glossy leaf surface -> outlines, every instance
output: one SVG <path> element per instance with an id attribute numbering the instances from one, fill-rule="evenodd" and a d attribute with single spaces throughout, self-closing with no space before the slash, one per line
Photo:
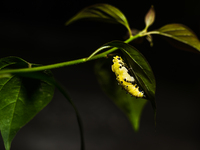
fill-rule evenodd
<path id="1" fill-rule="evenodd" d="M 131 97 L 131 95 L 126 93 L 126 91 L 122 89 L 122 87 L 117 84 L 116 78 L 113 72 L 111 71 L 112 59 L 109 59 L 105 60 L 101 60 L 95 63 L 95 70 L 96 76 L 100 85 L 103 90 L 112 100 L 116 105 L 116 106 L 122 110 L 122 111 L 127 117 L 130 121 L 132 125 L 134 130 L 137 131 L 139 130 L 140 119 L 142 111 L 144 107 L 147 102 L 147 100 L 139 98 L 139 99 L 134 98 L 136 97 Z"/>
<path id="2" fill-rule="evenodd" d="M 124 14 L 117 8 L 111 5 L 107 4 L 97 4 L 95 5 L 94 5 L 87 7 L 81 11 L 73 17 L 67 22 L 66 21 L 66 25 L 70 24 L 75 21 L 82 19 L 89 19 L 103 21 L 113 23 L 119 23 L 123 25 L 128 29 L 129 33 L 131 33 L 131 31 L 127 20 Z"/>
<path id="3" fill-rule="evenodd" d="M 13 139 L 19 130 L 26 124 L 39 112 L 50 102 L 53 96 L 54 90 L 54 86 L 51 84 L 43 80 L 34 79 L 9 74 L 6 76 L 1 76 L 0 81 L 0 128 L 6 150 L 10 150 L 11 143 Z M 25 61 L 17 57 L 8 57 L 0 59 L 0 70 L 4 69 L 17 68 L 23 68 L 32 67 L 36 66 Z M 44 76 L 52 78 L 52 75 L 50 71 L 41 72 Z"/>
<path id="4" fill-rule="evenodd" d="M 122 51 L 125 62 L 130 67 L 134 77 L 135 77 L 138 85 L 143 89 L 147 99 L 151 102 L 153 108 L 156 116 L 156 110 L 155 95 L 156 85 L 154 76 L 152 70 L 150 66 L 142 54 L 133 47 L 130 45 L 120 41 L 113 41 L 104 45 L 105 46 L 116 47 Z M 139 129 L 138 128 L 138 122 L 145 102 L 144 100 L 140 98 L 136 99 L 135 97 L 130 97 L 130 95 L 126 95 L 124 91 L 122 93 L 121 91 L 121 87 L 117 86 L 117 84 L 116 77 L 109 75 L 110 73 L 115 74 L 112 72 L 106 71 L 99 67 L 96 72 L 98 72 L 97 74 L 99 81 L 103 88 L 106 92 L 113 100 L 118 106 L 118 107 L 122 109 L 129 118 L 131 121 L 135 130 Z M 109 66 L 110 70 L 112 62 Z M 137 107 L 138 109 L 134 108 Z"/>
<path id="5" fill-rule="evenodd" d="M 200 51 L 200 42 L 196 35 L 187 27 L 181 24 L 169 24 L 167 25 L 166 25 L 162 27 L 154 32 L 153 33 L 162 35 L 167 37 L 172 38 L 178 41 L 188 45 L 194 48 L 199 51 Z"/>
<path id="6" fill-rule="evenodd" d="M 122 51 L 127 62 L 126 62 L 131 69 L 136 80 L 141 87 L 144 91 L 146 93 L 147 99 L 151 101 L 152 106 L 154 110 L 156 109 L 155 98 L 155 93 L 156 87 L 155 78 L 152 70 L 150 66 L 145 58 L 137 49 L 130 45 L 126 43 L 119 41 L 113 41 L 105 45 L 108 45 L 114 47 L 116 47 Z"/>

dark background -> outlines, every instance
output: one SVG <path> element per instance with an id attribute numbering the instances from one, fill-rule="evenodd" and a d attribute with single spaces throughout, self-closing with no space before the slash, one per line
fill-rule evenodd
<path id="1" fill-rule="evenodd" d="M 65 85 L 79 110 L 83 121 L 85 136 L 86 150 L 120 150 L 124 149 L 129 150 L 141 150 L 145 149 L 154 150 L 200 150 L 199 136 L 200 90 L 199 68 L 200 66 L 200 55 L 196 53 L 192 53 L 175 49 L 159 36 L 153 36 L 155 46 L 151 47 L 145 39 L 142 45 L 134 44 L 134 46 L 142 52 L 149 62 L 155 74 L 157 85 L 156 99 L 157 105 L 157 126 L 155 131 L 153 116 L 153 111 L 149 102 L 146 106 L 142 115 L 141 122 L 140 131 L 135 133 L 127 119 L 121 112 L 101 90 L 98 85 L 93 72 L 93 64 L 94 62 L 52 70 L 56 78 Z M 0 57 L 13 56 L 18 56 L 32 63 L 49 64 L 86 57 L 103 44 L 113 40 L 123 40 L 126 34 L 126 30 L 123 26 L 89 21 L 80 21 L 68 26 L 64 26 L 65 22 L 83 8 L 90 5 L 98 3 L 108 3 L 120 9 L 126 16 L 131 27 L 141 30 L 144 28 L 144 16 L 153 3 L 156 13 L 156 21 L 150 29 L 155 29 L 169 23 L 182 23 L 189 27 L 200 37 L 200 2 L 194 0 L 183 1 L 178 4 L 172 1 L 126 1 L 122 0 L 98 1 L 90 0 L 80 1 L 40 0 L 19 1 L 9 0 L 11 1 L 2 0 L 0 6 Z M 77 122 L 74 111 L 70 105 L 60 93 L 56 90 L 52 102 L 24 127 L 20 131 L 16 136 L 12 144 L 12 150 L 78 150 L 80 146 L 80 140 Z M 0 142 L 0 150 L 4 149 L 2 139 Z"/>

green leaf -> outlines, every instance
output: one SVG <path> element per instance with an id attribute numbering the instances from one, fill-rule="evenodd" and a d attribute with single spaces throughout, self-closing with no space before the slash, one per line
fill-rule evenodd
<path id="1" fill-rule="evenodd" d="M 101 51 L 107 49 L 105 48 L 110 48 L 110 46 L 103 46 L 99 48 L 92 53 L 87 59 L 88 60 L 89 60 L 94 56 Z"/>
<path id="2" fill-rule="evenodd" d="M 155 112 L 154 117 L 156 117 L 156 107 L 155 96 L 156 84 L 154 75 L 150 66 L 147 61 L 142 54 L 133 47 L 130 45 L 120 41 L 112 41 L 102 46 L 108 46 L 117 48 L 121 50 L 125 59 L 125 61 L 130 68 L 131 68 L 133 75 L 136 79 L 138 85 L 143 89 L 146 96 L 146 99 L 150 101 Z M 130 95 L 125 95 L 126 91 L 121 92 L 121 88 L 117 85 L 117 81 L 115 80 L 114 73 L 110 71 L 108 71 L 104 70 L 105 64 L 101 65 L 97 65 L 96 69 L 96 73 L 101 86 L 103 87 L 104 91 L 106 91 L 117 105 L 118 107 L 122 109 L 129 118 L 131 121 L 135 130 L 138 130 L 139 121 L 140 115 L 144 106 L 144 105 L 147 102 L 143 99 L 139 98 L 137 99 L 134 97 L 130 97 Z M 112 77 L 110 74 L 110 72 L 114 75 Z M 112 67 L 109 64 L 109 69 Z"/>
<path id="3" fill-rule="evenodd" d="M 112 23 L 118 23 L 123 25 L 128 29 L 129 33 L 131 33 L 131 29 L 130 28 L 127 20 L 124 14 L 117 8 L 111 5 L 107 4 L 97 4 L 95 5 L 89 6 L 82 10 L 68 21 L 67 20 L 66 25 L 68 25 L 75 21 L 82 19 L 87 19 L 98 20 L 107 22 Z"/>
<path id="4" fill-rule="evenodd" d="M 164 26 L 157 30 L 153 31 L 152 30 L 152 34 L 157 34 L 165 36 L 171 38 L 188 45 L 194 48 L 199 51 L 200 51 L 200 42 L 195 34 L 187 27 L 181 24 L 168 24 Z"/>
<path id="5" fill-rule="evenodd" d="M 54 90 L 54 86 L 45 80 L 32 79 L 30 78 L 9 74 L 5 76 L 0 78 L 0 128 L 6 150 L 10 150 L 12 140 L 20 129 L 26 124 L 39 112 L 50 102 L 53 96 Z M 0 70 L 5 69 L 12 69 L 39 66 L 34 64 L 29 63 L 17 57 L 8 57 L 0 59 Z M 52 75 L 50 71 L 42 71 L 44 72 L 39 72 L 48 78 L 52 78 Z"/>
<path id="6" fill-rule="evenodd" d="M 121 88 L 122 87 L 117 84 L 116 78 L 114 74 L 111 70 L 112 60 L 110 59 L 106 59 L 108 60 L 101 60 L 96 62 L 95 67 L 95 73 L 99 83 L 104 92 L 110 97 L 113 101 L 125 114 L 130 121 L 132 125 L 134 130 L 137 131 L 139 130 L 140 119 L 142 111 L 144 107 L 147 102 L 147 100 L 143 99 L 136 99 L 135 97 L 131 97 L 130 95 L 126 93 L 126 91 Z"/>
<path id="7" fill-rule="evenodd" d="M 108 46 L 116 47 L 122 51 L 127 61 L 127 63 L 131 69 L 136 80 L 141 87 L 144 91 L 146 93 L 147 99 L 151 101 L 152 106 L 154 110 L 155 111 L 156 111 L 155 94 L 156 84 L 154 75 L 152 70 L 150 66 L 145 58 L 137 49 L 130 45 L 126 43 L 119 41 L 112 41 L 112 42 L 105 44 Z"/>

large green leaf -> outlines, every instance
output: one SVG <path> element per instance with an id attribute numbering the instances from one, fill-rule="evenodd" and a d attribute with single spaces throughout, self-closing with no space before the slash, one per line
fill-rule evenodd
<path id="1" fill-rule="evenodd" d="M 152 106 L 154 110 L 156 110 L 155 97 L 155 93 L 156 87 L 155 78 L 152 70 L 150 66 L 145 58 L 137 49 L 130 45 L 126 43 L 119 41 L 112 41 L 112 42 L 105 44 L 108 46 L 116 47 L 122 51 L 127 61 L 127 63 L 131 69 L 132 72 L 138 83 L 144 91 L 146 93 L 147 99 L 151 101 Z"/>
<path id="2" fill-rule="evenodd" d="M 128 29 L 129 33 L 131 33 L 131 29 L 130 28 L 127 20 L 124 14 L 117 8 L 111 5 L 107 4 L 98 4 L 94 5 L 87 7 L 81 11 L 73 17 L 68 21 L 67 20 L 66 25 L 70 24 L 75 21 L 82 19 L 87 19 L 98 20 L 113 23 L 119 23 L 123 25 Z"/>
<path id="3" fill-rule="evenodd" d="M 54 90 L 54 86 L 45 80 L 33 79 L 29 78 L 10 74 L 4 75 L 6 76 L 1 75 L 0 78 L 0 128 L 6 150 L 10 150 L 11 143 L 13 139 L 19 130 L 26 124 L 39 112 L 50 102 L 53 96 Z M 4 69 L 17 68 L 24 68 L 37 66 L 37 65 L 29 63 L 17 57 L 8 57 L 0 59 L 0 70 Z M 50 71 L 46 71 L 42 72 L 39 72 L 48 78 L 52 78 L 52 75 Z"/>
<path id="4" fill-rule="evenodd" d="M 200 51 L 200 42 L 195 34 L 187 27 L 181 24 L 168 24 L 164 26 L 159 29 L 152 32 L 153 34 L 157 34 L 165 36 L 171 38 L 188 45 L 194 48 L 199 51 Z"/>
<path id="5" fill-rule="evenodd" d="M 126 93 L 126 91 L 122 89 L 122 87 L 117 84 L 116 78 L 114 74 L 111 70 L 112 60 L 110 59 L 106 59 L 108 60 L 101 60 L 96 62 L 95 67 L 95 73 L 99 83 L 104 92 L 110 97 L 113 101 L 126 115 L 130 121 L 135 131 L 138 131 L 139 127 L 140 119 L 142 111 L 147 101 L 148 100 L 142 99 L 136 99 L 135 97 L 131 97 L 130 95 Z"/>
<path id="6" fill-rule="evenodd" d="M 107 46 L 114 47 L 115 47 L 121 50 L 123 54 L 123 58 L 125 58 L 125 61 L 129 67 L 130 67 L 134 77 L 135 77 L 138 84 L 144 91 L 147 99 L 151 102 L 153 108 L 156 116 L 156 112 L 155 93 L 156 87 L 155 78 L 154 76 L 151 68 L 147 61 L 142 54 L 133 47 L 130 45 L 120 41 L 113 41 L 104 45 L 103 47 Z M 111 75 L 109 75 L 111 71 L 105 71 L 103 67 L 98 67 L 97 65 L 96 69 L 97 75 L 100 82 L 103 88 L 110 96 L 115 102 L 127 115 L 131 121 L 135 130 L 139 129 L 138 128 L 139 121 L 140 115 L 144 105 L 146 102 L 142 99 L 140 98 L 136 99 L 135 97 L 131 97 L 120 91 L 121 90 L 119 86 L 116 86 L 117 80 L 116 82 L 115 77 L 111 77 Z M 102 66 L 104 65 L 100 65 L 98 66 Z"/>

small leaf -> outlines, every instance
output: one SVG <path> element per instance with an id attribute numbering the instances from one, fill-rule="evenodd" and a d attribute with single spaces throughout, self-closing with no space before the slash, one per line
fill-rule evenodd
<path id="1" fill-rule="evenodd" d="M 110 59 L 104 60 L 106 59 L 98 61 L 97 61 L 95 65 L 95 73 L 99 83 L 104 92 L 110 97 L 113 101 L 125 114 L 130 121 L 135 131 L 137 131 L 139 130 L 140 118 L 144 107 L 147 102 L 147 100 L 143 99 L 136 99 L 135 97 L 131 97 L 130 95 L 126 93 L 126 91 L 121 88 L 122 87 L 117 84 L 116 78 L 114 74 L 111 70 L 112 60 Z"/>
<path id="2" fill-rule="evenodd" d="M 199 51 L 200 51 L 200 42 L 195 34 L 187 27 L 181 24 L 169 24 L 164 26 L 159 29 L 152 32 L 153 34 L 157 34 L 165 36 L 171 38 L 188 45 L 194 48 Z"/>
<path id="3" fill-rule="evenodd" d="M 153 24 L 153 23 L 155 19 L 155 11 L 153 6 L 151 6 L 150 10 L 148 12 L 145 17 L 145 19 L 146 29 Z"/>
<path id="4" fill-rule="evenodd" d="M 111 5 L 107 4 L 97 4 L 95 5 L 94 5 L 87 7 L 81 11 L 73 17 L 68 21 L 67 20 L 66 25 L 68 25 L 75 21 L 82 19 L 87 19 L 98 20 L 113 23 L 119 23 L 123 25 L 128 29 L 129 33 L 131 33 L 131 31 L 127 20 L 124 14 L 117 8 Z"/>
<path id="5" fill-rule="evenodd" d="M 0 128 L 6 150 L 10 150 L 11 143 L 13 139 L 19 130 L 26 124 L 39 112 L 50 102 L 53 96 L 54 90 L 54 86 L 45 80 L 31 79 L 26 77 L 22 77 L 15 75 L 11 75 L 9 76 L 4 76 L 4 78 L 0 78 Z M 34 64 L 31 64 L 17 57 L 8 57 L 0 59 L 0 70 L 5 69 L 23 68 L 30 67 L 39 66 Z M 50 71 L 46 71 L 42 72 L 39 72 L 48 78 L 52 78 L 52 75 Z"/>
<path id="6" fill-rule="evenodd" d="M 153 37 L 151 35 L 147 35 L 146 38 L 148 42 L 149 42 L 151 47 L 153 47 Z"/>

